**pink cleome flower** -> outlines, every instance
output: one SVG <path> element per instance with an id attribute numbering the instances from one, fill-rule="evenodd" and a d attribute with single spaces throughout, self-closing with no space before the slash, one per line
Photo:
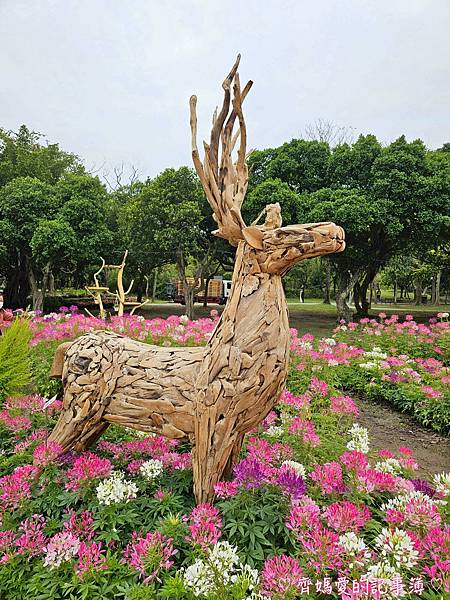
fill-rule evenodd
<path id="1" fill-rule="evenodd" d="M 232 497 L 236 495 L 238 491 L 238 486 L 237 482 L 233 481 L 229 482 L 223 481 L 218 483 L 214 486 L 214 490 L 217 497 L 222 499 L 223 498 L 227 498 Z"/>
<path id="2" fill-rule="evenodd" d="M 169 569 L 173 564 L 171 557 L 177 552 L 173 547 L 171 539 L 157 531 L 155 532 L 150 532 L 143 536 L 136 532 L 132 534 L 131 541 L 126 547 L 123 554 L 126 563 L 132 568 L 139 572 L 144 578 L 144 583 L 148 583 L 157 577 L 160 570 L 165 569 Z"/>
<path id="3" fill-rule="evenodd" d="M 335 462 L 332 462 L 321 465 L 316 465 L 310 476 L 320 487 L 323 494 L 330 494 L 344 491 L 345 487 L 343 481 L 342 469 L 339 463 Z"/>
<path id="4" fill-rule="evenodd" d="M 340 533 L 348 531 L 356 532 L 363 527 L 371 517 L 371 513 L 367 506 L 363 505 L 358 506 L 350 501 L 344 501 L 331 504 L 324 510 L 324 515 L 329 527 Z"/>
<path id="5" fill-rule="evenodd" d="M 25 465 L 16 468 L 12 474 L 0 477 L 0 506 L 5 510 L 18 507 L 24 499 L 31 498 L 31 482 L 37 473 L 37 469 L 31 465 Z"/>
<path id="6" fill-rule="evenodd" d="M 191 543 L 201 546 L 204 550 L 218 541 L 222 534 L 221 530 L 222 522 L 218 509 L 209 504 L 205 503 L 199 505 L 192 510 L 190 517 L 189 534 L 187 538 Z"/>
<path id="7" fill-rule="evenodd" d="M 46 537 L 44 533 L 44 529 L 47 521 L 43 515 L 35 514 L 21 522 L 19 528 L 19 532 L 21 532 L 14 542 L 17 549 L 17 554 L 25 554 L 29 556 L 36 556 L 42 553 L 46 543 Z"/>
<path id="8" fill-rule="evenodd" d="M 309 444 L 313 447 L 320 445 L 320 438 L 315 430 L 314 423 L 311 421 L 303 419 L 300 417 L 294 417 L 289 427 L 289 434 L 299 434 L 305 444 Z"/>
<path id="9" fill-rule="evenodd" d="M 63 529 L 71 533 L 78 538 L 89 540 L 94 537 L 94 533 L 93 526 L 94 522 L 91 511 L 84 511 L 78 514 L 73 511 L 69 511 L 69 519 L 64 524 Z"/>
<path id="10" fill-rule="evenodd" d="M 112 470 L 112 464 L 108 459 L 102 458 L 90 452 L 85 452 L 78 457 L 74 462 L 72 467 L 67 471 L 66 475 L 68 480 L 65 487 L 69 490 L 78 490 L 84 485 L 90 485 L 94 483 L 96 478 L 101 478 L 108 477 Z"/>
<path id="11" fill-rule="evenodd" d="M 75 571 L 80 578 L 84 578 L 88 573 L 97 572 L 108 568 L 106 557 L 104 554 L 104 550 L 101 543 L 93 542 L 88 543 L 83 541 L 80 544 L 78 551 L 78 562 L 75 567 Z"/>
<path id="12" fill-rule="evenodd" d="M 320 524 L 320 508 L 312 499 L 307 496 L 305 496 L 292 506 L 285 523 L 287 528 L 299 535 L 302 530 L 318 527 Z"/>
<path id="13" fill-rule="evenodd" d="M 359 416 L 359 410 L 356 404 L 352 398 L 348 396 L 338 396 L 330 398 L 330 408 L 331 412 L 338 414 L 345 415 L 350 415 Z"/>
<path id="14" fill-rule="evenodd" d="M 271 596 L 277 594 L 292 594 L 300 590 L 304 576 L 298 560 L 292 557 L 285 555 L 279 555 L 265 561 L 261 575 L 261 590 L 264 595 Z"/>
<path id="15" fill-rule="evenodd" d="M 35 466 L 43 467 L 48 465 L 52 463 L 63 453 L 63 449 L 61 445 L 53 441 L 47 441 L 40 444 L 34 449 L 33 456 L 33 462 Z"/>

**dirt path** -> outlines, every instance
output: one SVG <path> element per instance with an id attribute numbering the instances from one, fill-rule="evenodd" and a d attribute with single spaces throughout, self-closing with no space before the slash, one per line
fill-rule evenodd
<path id="1" fill-rule="evenodd" d="M 384 448 L 396 452 L 400 446 L 406 446 L 411 449 L 420 467 L 418 476 L 428 478 L 436 473 L 444 472 L 450 472 L 450 438 L 444 437 L 433 431 L 420 426 L 413 418 L 406 414 L 400 413 L 386 405 L 378 404 L 365 400 L 359 399 L 358 403 L 360 414 L 357 420 L 360 424 L 368 429 L 370 437 L 372 449 L 377 450 Z"/>

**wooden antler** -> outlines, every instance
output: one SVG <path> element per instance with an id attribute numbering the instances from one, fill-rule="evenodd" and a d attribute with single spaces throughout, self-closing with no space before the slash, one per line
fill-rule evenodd
<path id="1" fill-rule="evenodd" d="M 240 211 L 248 185 L 248 169 L 246 163 L 246 143 L 247 139 L 245 122 L 242 110 L 242 104 L 253 83 L 249 81 L 241 91 L 239 75 L 237 71 L 240 60 L 239 54 L 235 63 L 222 85 L 224 92 L 224 98 L 222 107 L 219 113 L 215 110 L 213 117 L 213 123 L 209 145 L 204 141 L 205 158 L 202 164 L 199 154 L 196 139 L 197 135 L 196 96 L 190 96 L 190 123 L 192 135 L 192 156 L 195 168 L 213 212 L 213 217 L 219 227 L 213 234 L 226 239 L 233 245 L 237 245 L 238 241 L 243 238 L 242 230 L 246 227 Z M 240 137 L 240 144 L 237 160 L 233 162 L 232 153 L 236 143 Z M 232 134 L 237 117 L 239 125 L 237 131 Z M 219 144 L 221 148 L 221 155 L 219 160 Z M 231 98 L 231 87 L 233 87 L 233 98 Z"/>

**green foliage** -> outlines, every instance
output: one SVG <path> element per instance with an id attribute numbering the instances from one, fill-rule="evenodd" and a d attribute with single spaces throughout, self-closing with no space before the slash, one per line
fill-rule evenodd
<path id="1" fill-rule="evenodd" d="M 0 339 L 0 401 L 10 396 L 16 395 L 20 393 L 30 381 L 30 376 L 29 353 L 28 345 L 31 339 L 31 333 L 26 320 L 16 319 L 8 328 L 4 329 Z"/>
<path id="2" fill-rule="evenodd" d="M 49 375 L 56 349 L 62 342 L 56 341 L 46 341 L 38 343 L 30 349 L 30 356 L 31 370 L 33 379 L 34 387 L 37 393 L 45 397 L 49 398 L 55 395 L 61 395 L 62 389 L 62 384 L 60 379 L 51 379 Z"/>
<path id="3" fill-rule="evenodd" d="M 278 553 L 288 552 L 291 548 L 289 539 L 284 522 L 288 509 L 288 500 L 269 488 L 248 491 L 221 502 L 218 505 L 224 517 L 224 532 L 228 541 L 240 548 L 243 557 L 249 565 L 260 567 L 267 557 L 273 556 L 273 550 L 276 546 Z"/>

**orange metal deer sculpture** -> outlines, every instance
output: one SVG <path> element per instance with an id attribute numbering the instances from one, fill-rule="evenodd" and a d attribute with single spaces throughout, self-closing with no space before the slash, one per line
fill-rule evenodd
<path id="1" fill-rule="evenodd" d="M 214 233 L 237 247 L 231 294 L 218 324 L 207 346 L 194 348 L 150 346 L 110 332 L 101 331 L 85 334 L 75 341 L 60 347 L 55 358 L 52 375 L 62 375 L 64 387 L 63 411 L 49 439 L 60 443 L 64 450 L 82 450 L 98 438 L 111 422 L 173 438 L 190 440 L 193 448 L 194 491 L 197 502 L 212 500 L 215 484 L 230 471 L 239 454 L 245 434 L 263 420 L 278 400 L 286 379 L 289 354 L 289 332 L 288 313 L 281 277 L 300 260 L 344 250 L 344 230 L 330 222 L 282 227 L 281 211 L 278 204 L 267 205 L 265 224 L 246 227 L 240 210 L 248 185 L 248 171 L 246 163 L 246 129 L 241 105 L 251 86 L 251 81 L 241 90 L 238 73 L 239 57 L 223 83 L 224 99 L 220 112 L 214 115 L 210 143 L 205 145 L 204 163 L 200 159 L 196 141 L 196 96 L 190 99 L 193 161 L 218 226 Z M 239 140 L 236 163 L 232 159 L 232 151 Z"/>

